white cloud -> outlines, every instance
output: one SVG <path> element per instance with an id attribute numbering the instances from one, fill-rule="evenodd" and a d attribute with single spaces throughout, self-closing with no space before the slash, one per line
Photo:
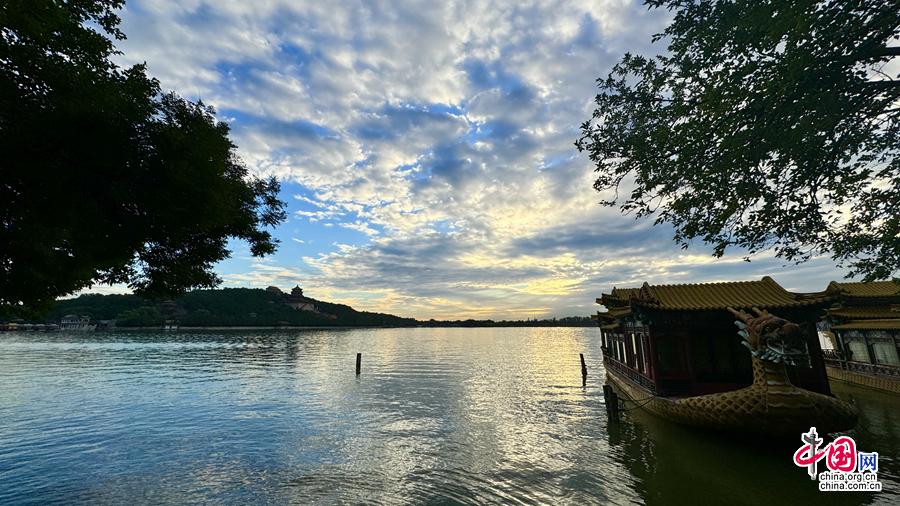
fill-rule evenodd
<path id="1" fill-rule="evenodd" d="M 259 261 L 248 272 L 228 275 L 228 282 L 262 286 L 302 275 L 306 286 L 354 305 L 420 317 L 518 317 L 590 313 L 594 298 L 613 284 L 758 277 L 757 267 L 776 268 L 770 260 L 747 266 L 734 257 L 714 263 L 701 247 L 687 256 L 672 245 L 669 230 L 655 229 L 597 205 L 590 163 L 573 148 L 579 124 L 590 115 L 595 79 L 606 74 L 624 51 L 651 52 L 650 36 L 662 29 L 668 13 L 649 12 L 639 2 L 623 1 L 465 2 L 394 1 L 346 2 L 149 0 L 130 2 L 124 17 L 124 62 L 148 61 L 150 71 L 166 86 L 216 106 L 230 120 L 241 155 L 254 171 L 305 187 L 295 217 L 338 229 L 362 231 L 369 241 L 300 260 L 308 267 L 300 271 Z M 805 268 L 820 269 L 822 282 L 837 276 L 824 260 Z"/>

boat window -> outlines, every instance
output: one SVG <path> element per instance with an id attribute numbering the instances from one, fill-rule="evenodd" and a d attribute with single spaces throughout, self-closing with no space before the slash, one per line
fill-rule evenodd
<path id="1" fill-rule="evenodd" d="M 868 349 L 863 336 L 859 332 L 851 331 L 844 335 L 843 338 L 849 357 L 851 361 L 870 363 L 871 362 Z"/>
<path id="2" fill-rule="evenodd" d="M 632 334 L 632 338 L 634 343 L 635 349 L 635 358 L 637 369 L 642 373 L 646 372 L 645 361 L 645 352 L 643 344 L 643 339 L 641 334 L 637 333 L 638 334 Z"/>
<path id="3" fill-rule="evenodd" d="M 634 333 L 630 333 L 631 342 L 633 354 L 632 352 L 632 359 L 629 364 L 633 369 L 638 369 L 637 362 L 638 362 L 639 350 L 637 341 Z"/>
<path id="4" fill-rule="evenodd" d="M 900 357 L 898 357 L 897 347 L 890 332 L 884 331 L 874 331 L 869 334 L 869 338 L 871 345 L 874 358 L 876 364 L 896 366 L 900 365 Z"/>
<path id="5" fill-rule="evenodd" d="M 709 382 L 715 380 L 716 372 L 715 366 L 713 363 L 713 344 L 711 339 L 707 336 L 692 335 L 690 344 L 691 362 L 693 366 L 694 375 L 698 381 Z"/>
<path id="6" fill-rule="evenodd" d="M 719 371 L 725 373 L 735 373 L 738 369 L 735 358 L 735 352 L 737 348 L 745 349 L 739 345 L 739 338 L 728 336 L 713 338 L 714 346 L 714 362 L 717 366 Z"/>
<path id="7" fill-rule="evenodd" d="M 648 356 L 648 342 L 646 334 L 639 334 L 639 338 L 641 343 L 641 348 L 642 354 L 641 359 L 643 363 L 643 371 L 649 375 L 652 375 L 651 369 L 651 365 Z"/>
<path id="8" fill-rule="evenodd" d="M 747 354 L 745 349 L 741 346 L 739 340 L 730 336 L 712 335 L 698 336 L 691 336 L 691 361 L 696 380 L 700 382 L 717 383 L 742 383 L 752 379 L 751 365 L 749 359 L 741 360 L 740 357 Z"/>
<path id="9" fill-rule="evenodd" d="M 681 344 L 676 338 L 670 337 L 658 339 L 656 344 L 657 350 L 657 359 L 659 367 L 659 373 L 664 374 L 674 372 L 680 372 L 684 371 L 684 359 L 683 350 Z"/>

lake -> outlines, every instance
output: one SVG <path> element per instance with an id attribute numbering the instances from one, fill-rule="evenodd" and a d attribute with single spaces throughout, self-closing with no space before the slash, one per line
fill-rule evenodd
<path id="1" fill-rule="evenodd" d="M 897 504 L 900 500 L 900 399 L 860 389 L 835 386 L 837 395 L 855 402 L 863 414 L 858 428 L 851 433 L 861 451 L 878 451 L 882 493 L 823 493 L 790 458 L 801 443 L 764 443 L 672 425 L 640 411 L 627 412 L 619 422 L 608 422 L 601 390 L 604 380 L 598 328 L 525 328 L 439 329 L 360 330 L 58 333 L 0 335 L 0 504 L 372 503 L 675 504 Z M 590 374 L 582 387 L 579 353 L 584 353 Z M 362 352 L 362 375 L 354 375 L 356 352 Z"/>

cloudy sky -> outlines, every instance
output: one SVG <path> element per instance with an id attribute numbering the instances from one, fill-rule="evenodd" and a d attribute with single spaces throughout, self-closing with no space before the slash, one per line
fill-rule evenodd
<path id="1" fill-rule="evenodd" d="M 282 244 L 277 254 L 261 260 L 251 258 L 246 246 L 235 242 L 233 258 L 216 267 L 228 286 L 303 286 L 312 297 L 347 303 L 359 308 L 424 318 L 523 318 L 590 314 L 597 309 L 593 299 L 614 286 L 751 279 L 770 274 L 789 289 L 815 291 L 843 275 L 825 258 L 797 267 L 763 255 L 746 264 L 739 252 L 715 260 L 701 243 L 684 252 L 671 242 L 672 231 L 598 205 L 601 195 L 592 190 L 592 165 L 572 147 L 581 122 L 590 116 L 595 78 L 604 76 L 625 51 L 653 54 L 664 49 L 648 42 L 666 24 L 666 12 L 649 12 L 637 2 L 624 0 L 467 2 L 214 0 L 129 0 L 122 16 L 127 40 L 119 44 L 122 64 L 145 62 L 164 87 L 215 106 L 221 119 L 229 122 L 241 156 L 254 172 L 279 177 L 291 217 L 275 231 Z"/>

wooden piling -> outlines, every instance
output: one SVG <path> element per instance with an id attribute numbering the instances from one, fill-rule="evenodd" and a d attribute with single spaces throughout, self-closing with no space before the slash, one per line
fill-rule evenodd
<path id="1" fill-rule="evenodd" d="M 361 369 L 361 353 L 357 353 L 356 360 L 356 365 L 355 369 L 356 375 L 360 375 Z"/>
<path id="2" fill-rule="evenodd" d="M 587 374 L 587 369 L 583 353 L 580 353 L 581 370 L 583 378 L 586 378 Z"/>
<path id="3" fill-rule="evenodd" d="M 606 383 L 603 387 L 605 405 L 609 419 L 614 421 L 619 419 L 619 401 L 618 396 L 611 386 Z"/>

